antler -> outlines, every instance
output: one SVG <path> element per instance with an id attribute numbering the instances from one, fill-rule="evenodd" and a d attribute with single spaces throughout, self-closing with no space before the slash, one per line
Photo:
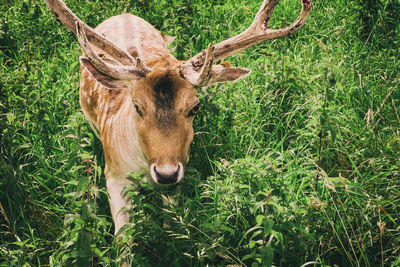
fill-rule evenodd
<path id="1" fill-rule="evenodd" d="M 285 28 L 276 30 L 267 28 L 272 13 L 279 0 L 265 0 L 255 17 L 253 22 L 250 27 L 240 34 L 215 45 L 214 54 L 214 60 L 220 60 L 249 48 L 267 40 L 280 38 L 291 35 L 300 29 L 304 24 L 311 13 L 313 4 L 311 0 L 302 0 L 302 10 L 299 16 L 292 24 Z M 184 63 L 181 67 L 181 72 L 184 77 L 186 73 L 191 71 L 187 70 L 190 68 L 197 71 L 204 65 L 205 58 L 207 58 L 207 50 L 204 50 Z"/>
<path id="2" fill-rule="evenodd" d="M 132 78 L 134 73 L 140 76 L 145 76 L 150 71 L 139 58 L 135 59 L 126 52 L 105 37 L 98 33 L 93 29 L 82 21 L 67 7 L 63 1 L 59 0 L 44 0 L 51 11 L 58 20 L 77 36 L 82 46 L 84 52 L 92 63 L 101 71 L 115 78 L 120 78 L 124 79 L 129 77 Z M 113 57 L 124 66 L 116 66 L 107 63 L 98 56 L 90 47 L 89 42 L 111 55 Z M 136 67 L 131 67 L 133 65 Z"/>
<path id="3" fill-rule="evenodd" d="M 77 20 L 76 25 L 76 31 L 79 42 L 80 43 L 85 54 L 89 60 L 99 71 L 117 79 L 133 79 L 139 76 L 144 77 L 150 71 L 138 57 L 136 60 L 136 66 L 119 66 L 110 64 L 105 61 L 98 56 L 93 50 L 88 40 L 85 32 L 83 28 L 84 26 L 83 22 Z"/>
<path id="4" fill-rule="evenodd" d="M 214 60 L 214 46 L 211 44 L 209 44 L 204 61 L 204 63 L 201 69 L 198 73 L 192 68 L 186 68 L 184 73 L 182 69 L 181 68 L 181 72 L 184 76 L 192 85 L 196 86 L 201 87 L 207 84 L 210 78 L 211 74 L 212 67 Z"/>

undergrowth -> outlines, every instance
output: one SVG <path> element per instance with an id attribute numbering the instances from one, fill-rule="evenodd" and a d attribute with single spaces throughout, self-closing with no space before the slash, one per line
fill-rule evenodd
<path id="1" fill-rule="evenodd" d="M 140 182 L 140 175 L 133 173 L 131 179 L 139 180 L 140 186 L 124 189 L 133 204 L 128 208 L 133 221 L 114 236 L 103 171 L 104 159 L 100 142 L 91 131 L 80 110 L 78 96 L 80 50 L 75 37 L 56 21 L 41 0 L 3 0 L 0 5 L 0 199 L 0 266 L 117 266 L 125 261 L 137 266 L 400 266 L 400 98 L 399 79 L 400 3 L 395 0 L 371 0 L 365 1 L 315 0 L 314 11 L 304 27 L 293 36 L 260 44 L 228 59 L 232 65 L 252 68 L 252 74 L 238 83 L 218 85 L 198 93 L 203 106 L 195 121 L 195 138 L 191 148 L 191 157 L 183 182 L 176 187 L 162 188 Z M 250 0 L 164 1 L 96 1 L 68 0 L 67 4 L 79 17 L 93 27 L 110 16 L 128 12 L 141 16 L 163 32 L 177 37 L 174 55 L 180 59 L 190 58 L 211 43 L 216 43 L 242 31 L 248 26 L 262 1 Z M 271 20 L 271 27 L 285 27 L 298 16 L 301 1 L 285 0 L 278 5 Z"/>

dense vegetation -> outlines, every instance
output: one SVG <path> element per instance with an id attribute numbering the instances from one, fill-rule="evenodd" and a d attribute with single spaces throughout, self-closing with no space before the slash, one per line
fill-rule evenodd
<path id="1" fill-rule="evenodd" d="M 0 164 L 0 266 L 114 266 L 126 259 L 134 266 L 260 266 L 400 266 L 400 2 L 396 0 L 316 0 L 313 13 L 304 27 L 294 36 L 261 44 L 228 59 L 232 65 L 252 68 L 252 75 L 235 84 L 217 85 L 199 94 L 203 104 L 194 125 L 196 133 L 185 181 L 179 187 L 166 190 L 144 184 L 139 192 L 127 188 L 127 194 L 134 201 L 131 210 L 133 221 L 114 239 L 102 166 L 104 162 L 101 145 L 82 116 L 78 101 L 79 64 L 77 59 L 80 51 L 76 38 L 57 22 L 41 0 L 0 0 Z M 251 22 L 262 0 L 158 0 L 125 0 L 103 1 L 67 0 L 68 6 L 89 25 L 94 26 L 110 16 L 125 12 L 139 15 L 164 32 L 177 37 L 174 54 L 181 59 L 189 58 L 212 42 L 216 43 L 245 29 Z M 274 12 L 271 27 L 278 28 L 289 24 L 299 14 L 300 0 L 282 0 Z M 169 194 L 175 194 L 180 204 L 163 207 L 160 200 Z"/>

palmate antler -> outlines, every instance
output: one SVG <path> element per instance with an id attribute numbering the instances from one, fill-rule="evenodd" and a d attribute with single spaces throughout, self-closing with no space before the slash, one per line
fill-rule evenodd
<path id="1" fill-rule="evenodd" d="M 150 70 L 139 58 L 135 59 L 125 51 L 118 47 L 112 42 L 79 19 L 65 4 L 62 0 L 44 0 L 51 11 L 58 20 L 77 36 L 85 55 L 94 66 L 104 73 L 114 78 L 121 79 L 132 79 L 145 76 Z M 107 53 L 119 62 L 122 66 L 113 65 L 106 62 L 102 59 L 92 50 L 91 45 L 94 45 Z"/>
<path id="2" fill-rule="evenodd" d="M 136 60 L 136 66 L 121 66 L 109 64 L 94 52 L 91 46 L 83 29 L 86 26 L 81 22 L 77 21 L 76 28 L 76 33 L 80 44 L 85 55 L 89 60 L 91 64 L 95 66 L 100 72 L 105 73 L 110 76 L 114 78 L 123 80 L 126 79 L 131 79 L 137 77 L 142 77 L 150 71 L 138 57 Z"/>
<path id="3" fill-rule="evenodd" d="M 220 60 L 249 48 L 267 40 L 280 38 L 291 35 L 300 29 L 305 23 L 310 14 L 311 14 L 313 5 L 311 0 L 302 0 L 302 9 L 300 14 L 296 20 L 289 26 L 281 29 L 269 29 L 268 24 L 272 13 L 279 0 L 265 0 L 255 17 L 250 27 L 243 32 L 222 42 L 208 48 L 185 62 L 180 68 L 181 75 L 189 80 L 191 79 L 192 84 L 199 85 L 204 84 L 204 80 L 208 79 L 207 75 L 211 72 L 212 65 L 206 59 Z M 212 55 L 208 55 L 211 51 Z M 193 77 L 198 77 L 194 79 Z"/>
<path id="4" fill-rule="evenodd" d="M 287 27 L 275 30 L 267 28 L 272 13 L 279 0 L 265 0 L 255 17 L 253 22 L 250 27 L 243 32 L 214 46 L 210 44 L 208 48 L 185 62 L 179 68 L 182 77 L 197 87 L 207 86 L 217 82 L 234 81 L 249 74 L 251 70 L 243 68 L 225 68 L 213 65 L 214 61 L 222 59 L 256 45 L 267 40 L 281 38 L 293 34 L 302 27 L 312 11 L 312 0 L 302 0 L 302 10 L 297 20 Z M 56 18 L 77 36 L 86 57 L 81 57 L 81 62 L 87 67 L 94 67 L 102 73 L 116 79 L 123 80 L 135 79 L 146 76 L 151 70 L 144 64 L 140 58 L 135 59 L 125 51 L 84 23 L 60 0 L 44 0 Z M 117 60 L 119 65 L 110 64 L 105 61 L 95 53 L 91 47 L 92 45 L 96 46 Z"/>

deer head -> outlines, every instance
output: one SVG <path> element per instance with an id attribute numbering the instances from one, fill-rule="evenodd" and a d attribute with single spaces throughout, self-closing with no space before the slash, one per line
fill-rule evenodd
<path id="1" fill-rule="evenodd" d="M 84 23 L 60 0 L 45 0 L 50 9 L 57 19 L 76 35 L 82 47 L 83 54 L 80 58 L 80 63 L 91 76 L 105 87 L 109 89 L 129 91 L 131 96 L 131 104 L 138 139 L 142 150 L 148 162 L 149 170 L 152 178 L 156 183 L 171 184 L 178 182 L 184 177 L 184 164 L 188 160 L 189 146 L 193 139 L 193 119 L 199 107 L 199 101 L 196 96 L 198 88 L 206 87 L 219 82 L 233 82 L 250 74 L 250 70 L 245 68 L 235 68 L 213 64 L 217 61 L 256 45 L 266 40 L 284 37 L 292 34 L 301 28 L 312 11 L 312 4 L 310 0 L 302 0 L 302 9 L 298 18 L 289 26 L 282 29 L 269 29 L 268 25 L 270 17 L 279 0 L 265 0 L 250 27 L 240 34 L 215 45 L 209 45 L 207 49 L 186 61 L 177 61 L 171 54 L 143 62 L 140 57 L 133 58 L 132 54 L 122 49 Z M 95 51 L 93 46 L 110 55 L 107 60 L 103 58 Z"/>

